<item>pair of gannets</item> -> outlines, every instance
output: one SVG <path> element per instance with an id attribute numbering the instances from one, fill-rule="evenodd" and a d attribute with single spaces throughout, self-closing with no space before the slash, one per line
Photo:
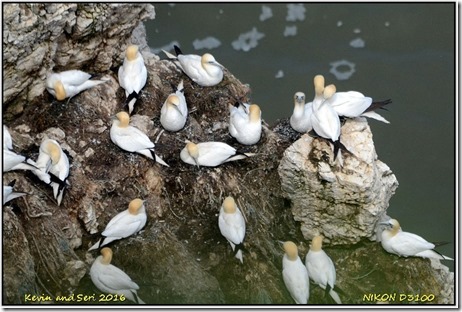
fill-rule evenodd
<path id="1" fill-rule="evenodd" d="M 95 286 L 102 292 L 114 295 L 125 296 L 125 298 L 139 304 L 145 304 L 145 302 L 138 296 L 137 291 L 139 287 L 126 273 L 117 267 L 111 264 L 113 253 L 109 247 L 105 247 L 101 249 L 101 255 L 96 258 L 90 269 L 90 277 Z"/>
<path id="2" fill-rule="evenodd" d="M 22 196 L 27 195 L 27 193 L 19 192 L 14 192 L 13 188 L 16 181 L 17 180 L 14 180 L 7 185 L 3 185 L 3 205 L 8 202 L 14 199 Z"/>
<path id="3" fill-rule="evenodd" d="M 113 143 L 120 147 L 122 149 L 129 152 L 135 152 L 143 155 L 151 159 L 153 159 L 160 164 L 169 167 L 169 165 L 163 161 L 160 157 L 155 154 L 154 150 L 155 144 L 150 140 L 148 136 L 136 127 L 129 125 L 130 118 L 128 113 L 124 111 L 117 113 L 113 119 L 112 125 L 110 131 L 110 137 Z"/>
<path id="4" fill-rule="evenodd" d="M 164 129 L 174 132 L 181 130 L 184 126 L 186 122 L 188 114 L 188 110 L 186 100 L 184 95 L 184 91 L 183 80 L 181 80 L 177 87 L 176 92 L 169 95 L 163 105 L 161 109 L 160 117 L 160 121 Z"/>
<path id="5" fill-rule="evenodd" d="M 215 167 L 220 165 L 226 162 L 238 160 L 256 155 L 252 153 L 243 153 L 239 152 L 234 148 L 223 142 L 206 142 L 198 143 L 188 142 L 180 153 L 180 157 L 183 162 L 189 164 L 198 166 Z"/>
<path id="6" fill-rule="evenodd" d="M 242 253 L 243 247 L 243 242 L 245 235 L 246 227 L 245 220 L 239 208 L 236 204 L 233 197 L 228 196 L 224 201 L 220 209 L 218 221 L 220 231 L 223 236 L 227 239 L 231 246 L 236 258 L 240 260 L 241 263 L 243 263 L 243 257 Z"/>
<path id="7" fill-rule="evenodd" d="M 106 245 L 113 241 L 128 237 L 140 231 L 146 225 L 147 218 L 144 201 L 138 198 L 131 200 L 127 209 L 119 213 L 110 220 L 105 229 L 101 234 L 102 238 L 96 243 L 88 249 L 90 251 Z"/>
<path id="8" fill-rule="evenodd" d="M 385 225 L 387 228 L 381 233 L 381 243 L 383 248 L 388 252 L 400 256 L 407 257 L 412 256 L 426 258 L 432 258 L 442 260 L 454 260 L 451 258 L 443 255 L 434 250 L 435 246 L 434 244 L 427 241 L 423 238 L 415 234 L 402 231 L 399 222 L 395 219 L 390 219 L 389 221 L 380 223 L 381 225 Z"/>
<path id="9" fill-rule="evenodd" d="M 236 103 L 236 105 L 229 105 L 230 118 L 229 123 L 229 131 L 230 135 L 234 137 L 240 143 L 246 145 L 251 145 L 255 144 L 260 140 L 262 127 L 261 122 L 261 111 L 259 106 L 255 104 L 250 105 L 245 103 Z"/>
<path id="10" fill-rule="evenodd" d="M 142 56 L 137 45 L 129 45 L 126 50 L 123 65 L 119 68 L 118 75 L 119 85 L 125 90 L 125 94 L 127 98 L 126 100 L 130 116 L 134 108 L 134 105 L 138 98 L 141 90 L 145 85 L 147 80 L 147 70 Z"/>
<path id="11" fill-rule="evenodd" d="M 78 70 L 71 70 L 58 73 L 52 73 L 47 75 L 46 83 L 46 87 L 49 93 L 51 93 L 58 101 L 62 101 L 66 98 L 71 98 L 81 92 L 85 90 L 106 82 L 108 80 L 91 80 L 92 75 L 82 71 Z"/>
<path id="12" fill-rule="evenodd" d="M 220 83 L 223 78 L 223 66 L 215 60 L 215 59 L 211 54 L 207 53 L 201 56 L 192 54 L 184 55 L 177 45 L 174 46 L 176 56 L 164 50 L 163 51 L 169 59 L 173 60 L 176 65 L 192 80 L 203 87 L 214 86 Z"/>
<path id="13" fill-rule="evenodd" d="M 67 155 L 63 151 L 59 143 L 55 140 L 49 139 L 45 139 L 40 146 L 39 155 L 36 162 L 36 166 L 45 173 L 49 173 L 53 176 L 59 179 L 57 181 L 53 179 L 50 184 L 52 186 L 54 198 L 57 200 L 58 206 L 61 204 L 65 187 L 67 183 L 67 179 L 69 175 L 70 168 L 69 161 Z"/>

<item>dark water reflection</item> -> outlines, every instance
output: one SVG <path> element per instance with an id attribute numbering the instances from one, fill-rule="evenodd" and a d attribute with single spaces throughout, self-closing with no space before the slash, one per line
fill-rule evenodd
<path id="1" fill-rule="evenodd" d="M 227 3 L 201 4 L 182 3 L 174 5 L 156 4 L 156 19 L 146 23 L 150 48 L 158 48 L 176 40 L 185 52 L 203 54 L 207 49 L 194 50 L 193 40 L 213 36 L 222 43 L 210 52 L 244 83 L 249 83 L 252 89 L 252 100 L 262 107 L 264 119 L 269 123 L 291 116 L 293 105 L 292 96 L 297 91 L 305 92 L 308 100 L 313 96 L 312 77 L 317 74 L 324 74 L 327 84 L 335 83 L 338 91 L 357 90 L 378 100 L 392 98 L 394 104 L 382 115 L 392 123 L 388 125 L 370 120 L 378 157 L 392 169 L 400 184 L 390 203 L 388 214 L 399 220 L 405 231 L 418 233 L 430 241 L 451 241 L 448 245 L 438 248 L 443 253 L 454 258 L 455 240 L 455 92 L 455 4 L 320 4 L 304 3 L 304 20 L 287 21 L 287 4 L 264 4 L 272 9 L 272 17 L 263 21 L 259 20 L 263 4 Z M 234 50 L 231 43 L 242 34 L 255 28 L 265 35 L 254 48 L 247 52 Z M 329 72 L 331 62 L 344 59 L 355 64 L 355 72 L 348 80 L 338 80 Z M 297 35 L 284 37 L 285 26 L 297 27 Z M 365 47 L 356 49 L 349 43 L 357 38 L 363 39 Z M 280 69 L 284 72 L 282 78 L 275 77 Z M 453 271 L 454 264 L 446 262 Z"/>

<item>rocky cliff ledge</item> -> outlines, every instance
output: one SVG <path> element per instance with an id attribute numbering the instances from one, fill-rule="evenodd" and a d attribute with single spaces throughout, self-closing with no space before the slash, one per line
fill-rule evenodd
<path id="1" fill-rule="evenodd" d="M 242 147 L 227 134 L 227 105 L 237 98 L 247 100 L 250 89 L 227 71 L 222 83 L 215 87 L 201 88 L 182 75 L 172 63 L 149 53 L 141 20 L 154 17 L 154 6 L 143 4 L 82 4 L 4 4 L 4 76 L 3 121 L 11 130 L 15 151 L 35 159 L 42 139 L 46 137 L 57 139 L 70 156 L 71 166 L 70 185 L 59 208 L 56 204 L 51 189 L 26 172 L 8 172 L 2 177 L 5 184 L 16 178 L 15 189 L 30 193 L 3 208 L 3 304 L 37 303 L 31 296 L 65 296 L 98 294 L 88 275 L 89 267 L 99 253 L 86 251 L 98 239 L 97 234 L 117 212 L 124 210 L 131 199 L 138 197 L 146 200 L 148 222 L 141 234 L 113 243 L 114 263 L 140 285 L 139 296 L 149 304 L 293 304 L 282 280 L 281 270 L 282 249 L 278 241 L 294 240 L 303 258 L 314 230 L 320 232 L 330 239 L 325 248 L 337 267 L 337 285 L 345 291 L 341 301 L 348 304 L 377 303 L 415 303 L 407 299 L 400 302 L 400 295 L 427 295 L 427 301 L 417 303 L 454 303 L 454 275 L 438 262 L 420 259 L 403 259 L 386 253 L 374 239 L 373 228 L 380 216 L 384 214 L 397 183 L 390 169 L 376 158 L 366 120 L 347 123 L 342 130 L 353 135 L 345 143 L 358 158 L 346 157 L 343 171 L 332 163 L 330 147 L 321 140 L 295 134 L 289 128 L 287 119 L 272 127 L 266 127 L 259 145 Z M 140 45 L 148 70 L 148 81 L 132 120 L 158 143 L 156 151 L 171 167 L 162 167 L 143 157 L 121 151 L 109 139 L 110 117 L 123 109 L 124 93 L 117 83 L 116 69 L 121 65 L 125 47 L 131 42 Z M 196 141 L 221 140 L 258 156 L 214 168 L 198 168 L 182 163 L 178 156 L 185 139 Z M 67 103 L 56 102 L 44 89 L 45 73 L 76 68 L 97 73 L 108 79 L 107 83 L 77 95 Z M 227 195 L 233 195 L 248 221 L 243 266 L 233 256 L 228 243 L 219 232 L 217 218 L 220 205 Z M 185 79 L 185 91 L 190 113 L 185 129 L 175 134 L 162 131 L 159 118 L 161 104 L 181 79 Z M 312 285 L 310 303 L 331 303 L 320 288 Z M 356 131 L 361 138 L 361 144 L 353 142 Z M 93 301 L 70 303 L 98 304 Z M 326 218 L 335 228 L 325 224 Z M 310 207 L 306 202 L 318 203 Z"/>

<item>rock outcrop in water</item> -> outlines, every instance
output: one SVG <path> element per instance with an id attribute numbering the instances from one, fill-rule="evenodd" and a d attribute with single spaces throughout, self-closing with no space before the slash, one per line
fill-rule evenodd
<path id="1" fill-rule="evenodd" d="M 202 88 L 194 84 L 171 63 L 151 54 L 146 44 L 142 26 L 135 28 L 143 18 L 154 17 L 153 6 L 144 4 L 4 4 L 5 26 L 12 34 L 4 38 L 5 87 L 9 93 L 4 93 L 4 123 L 10 128 L 15 151 L 35 159 L 42 139 L 48 137 L 58 140 L 69 155 L 71 163 L 70 184 L 59 208 L 53 198 L 51 189 L 26 172 L 8 172 L 2 177 L 5 184 L 16 178 L 15 189 L 31 194 L 14 201 L 3 209 L 3 304 L 38 303 L 32 296 L 40 296 L 51 302 L 61 296 L 100 294 L 88 276 L 89 267 L 99 253 L 86 251 L 98 238 L 97 234 L 117 212 L 126 209 L 128 202 L 135 197 L 145 198 L 148 222 L 142 232 L 135 236 L 112 243 L 114 254 L 113 264 L 123 269 L 141 287 L 137 294 L 149 304 L 289 304 L 293 303 L 283 284 L 281 273 L 282 249 L 278 241 L 292 240 L 297 243 L 302 259 L 308 250 L 307 227 L 294 220 L 290 207 L 288 182 L 283 193 L 278 170 L 285 151 L 297 138 L 285 119 L 272 129 L 265 127 L 261 143 L 248 147 L 240 146 L 228 135 L 227 122 L 228 116 L 227 105 L 238 99 L 247 100 L 250 89 L 227 71 L 222 83 L 215 87 Z M 337 284 L 348 294 L 341 296 L 344 304 L 377 303 L 370 294 L 435 294 L 431 303 L 454 303 L 454 275 L 441 264 L 422 259 L 402 259 L 384 252 L 379 244 L 370 241 L 370 220 L 361 235 L 364 239 L 354 245 L 323 246 L 337 267 Z M 142 93 L 132 121 L 156 141 L 156 151 L 171 167 L 165 168 L 146 158 L 121 151 L 109 139 L 110 117 L 122 109 L 125 96 L 117 81 L 116 69 L 121 65 L 127 43 L 139 43 L 148 69 L 148 82 Z M 182 163 L 178 156 L 185 139 L 196 141 L 222 141 L 258 156 L 213 168 L 198 168 Z M 46 71 L 80 68 L 101 74 L 108 82 L 77 95 L 67 103 L 56 102 L 43 88 Z M 247 226 L 243 266 L 233 256 L 228 243 L 220 234 L 217 219 L 219 208 L 224 198 L 233 195 L 246 218 Z M 185 79 L 185 94 L 190 111 L 186 128 L 177 133 L 162 132 L 159 118 L 161 104 L 181 79 Z M 324 142 L 304 136 L 287 151 L 286 156 L 299 144 L 312 143 L 309 159 L 299 158 L 303 162 L 323 162 L 321 175 L 324 180 L 344 174 L 331 164 L 330 147 Z M 393 191 L 393 176 L 369 151 L 370 158 L 362 155 L 362 147 L 351 151 L 363 160 L 372 159 L 362 166 L 374 172 L 371 177 L 390 187 L 380 195 L 385 201 Z M 329 303 L 320 287 L 311 287 L 310 304 Z M 48 51 L 39 59 L 29 60 L 28 67 L 14 65 L 16 61 L 38 53 L 36 49 Z M 330 235 L 333 243 L 359 241 L 352 236 Z M 374 196 L 356 195 L 352 192 L 349 197 L 365 201 L 365 205 L 375 201 Z M 320 183 L 327 189 L 336 182 L 323 182 L 313 172 L 313 187 Z M 321 203 L 333 194 L 319 191 L 316 200 Z M 37 30 L 33 40 L 28 37 L 29 25 Z M 345 169 L 357 161 L 345 157 Z M 356 124 L 367 134 L 367 122 Z M 302 163 L 290 162 L 291 168 L 303 168 Z M 328 227 L 317 224 L 318 231 L 329 231 Z M 356 192 L 362 188 L 353 183 L 350 187 Z M 357 146 L 349 140 L 344 142 L 348 147 Z M 291 194 L 294 208 L 298 197 Z M 97 300 L 78 303 L 100 304 Z M 20 21 L 22 29 L 12 25 Z M 384 202 L 377 214 L 384 212 Z M 298 178 L 307 175 L 299 171 Z M 318 213 L 310 209 L 307 214 Z"/>

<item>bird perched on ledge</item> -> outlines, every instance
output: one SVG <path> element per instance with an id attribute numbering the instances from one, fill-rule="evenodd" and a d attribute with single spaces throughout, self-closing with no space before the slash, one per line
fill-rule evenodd
<path id="1" fill-rule="evenodd" d="M 249 105 L 245 103 L 236 103 L 236 105 L 229 105 L 230 116 L 229 125 L 229 131 L 232 136 L 240 143 L 246 145 L 251 145 L 256 144 L 260 140 L 262 127 L 261 122 L 261 111 L 258 105 L 254 104 Z"/>
<path id="2" fill-rule="evenodd" d="M 300 133 L 304 133 L 308 132 L 312 130 L 311 116 L 313 112 L 312 106 L 312 102 L 305 103 L 305 94 L 302 92 L 296 92 L 294 95 L 294 109 L 290 119 L 290 124 L 292 128 L 296 131 Z"/>
<path id="3" fill-rule="evenodd" d="M 243 264 L 243 257 L 242 253 L 246 227 L 244 218 L 239 208 L 236 204 L 233 197 L 229 196 L 224 201 L 220 209 L 218 221 L 221 234 L 227 239 L 231 246 L 236 258 L 238 258 Z"/>
<path id="4" fill-rule="evenodd" d="M 434 244 L 427 241 L 418 235 L 411 233 L 402 231 L 399 222 L 395 219 L 388 220 L 390 221 L 379 223 L 388 227 L 381 233 L 381 243 L 383 248 L 390 253 L 405 257 L 412 256 L 426 258 L 432 258 L 442 260 L 454 260 L 451 258 L 443 255 L 434 250 L 435 246 Z"/>
<path id="5" fill-rule="evenodd" d="M 85 90 L 106 82 L 108 80 L 91 80 L 92 75 L 82 71 L 78 70 L 71 70 L 58 73 L 52 73 L 47 75 L 46 83 L 46 87 L 49 93 L 53 95 L 58 101 L 62 101 L 66 98 L 71 98 L 81 92 Z"/>
<path id="6" fill-rule="evenodd" d="M 118 75 L 119 85 L 125 90 L 126 98 L 126 105 L 128 105 L 129 114 L 131 115 L 134 108 L 134 105 L 138 98 L 141 90 L 145 85 L 147 80 L 147 70 L 142 56 L 137 45 L 129 45 L 126 50 L 123 65 L 119 68 Z"/>
<path id="7" fill-rule="evenodd" d="M 175 45 L 174 47 L 177 57 L 164 50 L 163 51 L 170 60 L 173 60 L 176 65 L 192 80 L 201 86 L 205 87 L 214 86 L 220 83 L 223 78 L 223 66 L 215 60 L 215 59 L 209 52 L 201 56 L 192 54 L 183 54 L 179 47 Z"/>
<path id="8" fill-rule="evenodd" d="M 186 122 L 188 114 L 188 110 L 186 100 L 184 94 L 183 80 L 181 80 L 177 87 L 176 92 L 169 95 L 163 105 L 161 109 L 160 121 L 162 125 L 166 130 L 174 132 L 181 130 L 184 126 Z"/>
<path id="9" fill-rule="evenodd" d="M 283 247 L 285 251 L 283 258 L 283 269 L 282 273 L 284 282 L 286 287 L 294 301 L 298 304 L 307 304 L 309 299 L 309 277 L 308 272 L 305 266 L 300 259 L 297 246 L 292 241 L 288 241 L 283 243 Z"/>
<path id="10" fill-rule="evenodd" d="M 236 151 L 236 149 L 223 142 L 208 142 L 196 143 L 188 142 L 185 147 L 180 153 L 180 157 L 183 162 L 193 165 L 201 166 L 214 167 L 218 166 L 226 162 L 238 160 L 253 156 L 256 154 L 250 153 L 241 153 Z"/>

